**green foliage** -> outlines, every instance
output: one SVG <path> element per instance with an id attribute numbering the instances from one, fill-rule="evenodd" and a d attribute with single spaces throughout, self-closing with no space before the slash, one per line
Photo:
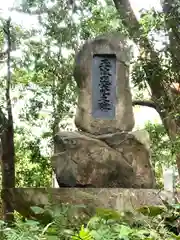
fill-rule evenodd
<path id="1" fill-rule="evenodd" d="M 142 214 L 150 217 L 154 220 L 152 220 L 152 224 L 155 225 L 159 223 L 157 222 L 160 222 L 159 227 L 162 228 L 162 227 L 169 230 L 171 232 L 173 232 L 178 235 L 179 232 L 180 234 L 180 203 L 173 204 L 169 204 L 169 203 L 163 200 L 163 201 L 165 205 L 164 207 L 146 206 L 145 206 L 141 208 L 137 209 L 137 211 L 142 213 Z"/>
<path id="2" fill-rule="evenodd" d="M 40 139 L 32 136 L 33 137 L 27 137 L 29 133 L 22 128 L 16 128 L 15 131 L 15 137 L 16 159 L 16 182 L 17 186 L 24 187 L 36 187 L 51 186 L 51 175 L 52 175 L 49 157 L 45 156 L 43 156 L 42 152 L 40 149 Z"/>
<path id="3" fill-rule="evenodd" d="M 139 212 L 143 214 L 144 215 L 154 217 L 161 214 L 165 212 L 165 207 L 149 206 L 144 206 L 136 210 Z"/>
<path id="4" fill-rule="evenodd" d="M 159 33 L 161 32 L 159 31 L 163 31 L 165 30 L 164 13 L 156 11 L 154 10 L 156 9 L 152 9 L 148 11 L 143 11 L 142 9 L 141 14 L 140 23 L 142 28 L 145 35 L 146 36 L 150 33 L 154 32 Z"/>
<path id="5" fill-rule="evenodd" d="M 180 151 L 179 138 L 178 136 L 172 141 L 167 134 L 165 127 L 161 124 L 153 124 L 149 122 L 148 122 L 145 127 L 145 128 L 148 132 L 150 136 L 151 142 L 151 158 L 152 164 L 155 170 L 155 172 L 157 183 L 159 188 L 163 188 L 163 167 L 174 167 L 175 170 L 176 168 L 176 154 Z"/>
<path id="6" fill-rule="evenodd" d="M 108 239 L 115 240 L 119 239 L 124 240 L 172 240 L 179 239 L 180 227 L 179 221 L 180 211 L 180 207 L 179 203 L 175 204 L 170 204 L 164 201 L 165 206 L 145 206 L 135 210 L 132 212 L 117 212 L 111 209 L 98 209 L 95 215 L 89 218 L 81 218 L 82 212 L 79 212 L 79 209 L 83 210 L 86 206 L 72 206 L 67 204 L 55 205 L 50 205 L 43 208 L 36 206 L 31 208 L 36 215 L 48 213 L 52 217 L 46 222 L 35 220 L 25 220 L 23 223 L 19 218 L 16 222 L 15 226 L 9 228 L 1 221 L 1 234 L 3 234 L 3 239 L 9 240 L 18 239 L 24 239 L 53 240 L 97 240 Z M 43 220 L 45 216 L 41 218 Z"/>
<path id="7" fill-rule="evenodd" d="M 175 163 L 174 144 L 169 138 L 166 131 L 164 126 L 161 124 L 153 124 L 149 122 L 148 122 L 145 127 L 145 128 L 148 132 L 150 136 L 151 142 L 152 158 L 152 162 L 155 167 L 161 166 L 164 165 L 168 167 L 174 165 Z"/>
<path id="8" fill-rule="evenodd" d="M 165 128 L 162 124 L 153 124 L 149 122 L 148 122 L 145 127 L 145 128 L 149 133 L 151 141 L 151 159 L 153 167 L 154 167 L 158 186 L 160 188 L 164 187 L 163 186 L 163 181 L 162 177 L 163 173 L 163 167 L 174 167 L 175 170 L 176 168 L 176 155 L 180 150 L 180 145 L 179 136 L 178 136 L 173 140 L 170 139 Z M 178 182 L 177 185 L 178 187 Z"/>
<path id="9" fill-rule="evenodd" d="M 143 65 L 141 61 L 137 60 L 134 64 L 132 72 L 132 81 L 134 85 L 134 87 L 138 87 L 139 91 L 144 90 L 142 89 L 146 89 L 146 81 L 145 83 L 146 76 L 145 72 L 143 68 Z"/>

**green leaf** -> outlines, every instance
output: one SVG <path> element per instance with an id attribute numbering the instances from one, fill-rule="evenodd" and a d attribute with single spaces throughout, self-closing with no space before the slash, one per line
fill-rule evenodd
<path id="1" fill-rule="evenodd" d="M 133 232 L 133 230 L 128 226 L 122 225 L 120 229 L 120 232 L 119 237 L 124 238 L 128 236 L 129 234 Z"/>
<path id="2" fill-rule="evenodd" d="M 89 230 L 87 229 L 89 228 L 84 228 L 84 225 L 82 225 L 80 230 L 79 233 L 74 236 L 72 236 L 72 240 L 93 240 L 93 237 L 91 235 Z"/>
<path id="3" fill-rule="evenodd" d="M 107 220 L 111 219 L 113 220 L 117 220 L 121 219 L 121 216 L 117 211 L 110 209 L 97 208 L 96 211 L 96 215 Z"/>
<path id="4" fill-rule="evenodd" d="M 30 226 L 36 226 L 40 224 L 38 221 L 32 220 L 26 220 L 26 222 L 25 223 Z"/>
<path id="5" fill-rule="evenodd" d="M 180 203 L 176 204 L 171 204 L 171 207 L 177 210 L 180 210 Z"/>
<path id="6" fill-rule="evenodd" d="M 135 210 L 140 213 L 141 213 L 146 216 L 154 217 L 161 214 L 166 211 L 165 207 L 155 206 L 144 206 Z"/>
<path id="7" fill-rule="evenodd" d="M 42 208 L 38 206 L 34 206 L 30 207 L 32 211 L 36 214 L 43 214 L 45 210 Z"/>
<path id="8" fill-rule="evenodd" d="M 177 239 L 175 240 L 180 240 L 180 235 L 178 236 L 173 233 L 170 235 L 174 238 L 172 239 L 174 240 Z"/>

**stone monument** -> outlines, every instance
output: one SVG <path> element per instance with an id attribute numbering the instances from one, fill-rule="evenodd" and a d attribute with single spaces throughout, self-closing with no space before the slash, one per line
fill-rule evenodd
<path id="1" fill-rule="evenodd" d="M 117 131 L 131 131 L 134 126 L 134 119 L 132 105 L 132 99 L 129 84 L 129 76 L 130 50 L 127 45 L 126 41 L 118 34 L 106 34 L 98 37 L 91 41 L 88 41 L 82 48 L 77 55 L 75 61 L 74 77 L 76 81 L 79 88 L 79 94 L 77 110 L 75 119 L 75 123 L 77 128 L 95 135 L 103 134 L 108 133 L 113 133 Z M 116 120 L 99 120 L 95 119 L 92 115 L 91 109 L 92 101 L 92 65 L 93 55 L 98 54 L 116 54 L 116 76 L 117 74 L 116 83 Z"/>
<path id="2" fill-rule="evenodd" d="M 134 125 L 134 119 L 132 103 L 132 98 L 130 90 L 129 81 L 130 49 L 125 38 L 116 32 L 99 36 L 92 40 L 86 42 L 82 47 L 75 58 L 74 77 L 79 90 L 77 109 L 75 119 L 75 124 L 79 131 L 71 132 L 60 132 L 56 134 L 55 148 L 55 152 L 52 158 L 52 165 L 60 187 L 99 187 L 104 188 L 108 187 L 125 188 L 155 188 L 155 180 L 150 161 L 149 136 L 144 130 L 132 132 Z M 94 62 L 94 56 L 104 56 L 101 54 L 107 54 L 103 61 L 110 63 L 109 57 L 115 56 L 115 74 L 116 88 L 112 88 L 113 94 L 108 95 L 114 103 L 114 118 L 110 107 L 107 109 L 111 111 L 110 118 L 93 117 L 93 102 L 96 97 L 93 92 L 98 90 L 93 88 L 93 84 L 97 85 L 98 77 L 94 76 L 92 70 Z M 106 72 L 110 66 L 106 64 Z M 107 103 L 107 96 L 105 99 L 105 103 Z"/>

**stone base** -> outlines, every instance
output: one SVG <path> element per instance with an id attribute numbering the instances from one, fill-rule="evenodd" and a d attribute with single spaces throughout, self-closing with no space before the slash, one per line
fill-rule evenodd
<path id="1" fill-rule="evenodd" d="M 67 203 L 75 205 L 83 205 L 87 206 L 88 214 L 90 213 L 93 214 L 96 207 L 105 208 L 109 208 L 114 209 L 119 211 L 128 210 L 132 210 L 141 206 L 148 205 L 163 205 L 161 198 L 169 200 L 172 200 L 172 194 L 156 189 L 134 189 L 112 188 L 89 188 L 87 189 L 71 188 L 16 188 L 14 189 L 6 189 L 2 190 L 1 195 L 3 200 L 8 201 L 13 207 L 17 211 L 25 217 L 30 218 L 34 216 L 34 215 L 30 208 L 32 206 L 38 206 L 42 207 L 49 204 L 54 204 Z M 180 191 L 178 191 L 178 196 L 180 199 Z M 39 216 L 40 219 L 43 216 Z"/>
<path id="2" fill-rule="evenodd" d="M 111 134 L 107 134 L 95 136 L 81 131 L 77 131 L 73 132 L 58 132 L 55 139 L 55 154 L 52 156 L 51 161 L 53 169 L 56 175 L 57 181 L 60 187 L 74 187 L 78 188 L 82 187 L 85 188 L 89 187 L 94 188 L 145 188 L 143 189 L 155 188 L 155 179 L 150 160 L 150 154 L 148 140 L 149 142 L 148 133 L 145 131 L 137 131 L 129 133 L 125 132 L 118 132 Z"/>

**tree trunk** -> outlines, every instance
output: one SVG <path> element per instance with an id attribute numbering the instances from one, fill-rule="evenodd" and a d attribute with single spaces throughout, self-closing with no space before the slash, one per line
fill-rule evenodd
<path id="1" fill-rule="evenodd" d="M 1 138 L 2 150 L 2 188 L 5 189 L 10 188 L 14 188 L 15 186 L 15 175 L 14 156 L 14 150 L 13 131 L 12 124 L 9 124 L 2 134 Z M 12 222 L 14 218 L 13 217 L 13 211 L 14 211 L 9 203 L 3 201 L 3 209 L 4 219 L 5 221 Z"/>
<path id="2" fill-rule="evenodd" d="M 11 19 L 7 20 L 6 25 L 4 28 L 4 33 L 6 34 L 7 40 L 8 49 L 7 52 L 7 68 L 6 89 L 6 102 L 7 116 L 6 122 L 3 127 L 3 130 L 1 135 L 2 153 L 2 188 L 5 189 L 10 188 L 14 188 L 15 186 L 15 159 L 14 138 L 14 134 L 13 121 L 12 110 L 10 94 L 11 82 L 11 71 L 10 67 L 11 59 L 10 52 L 11 54 L 11 42 L 10 25 Z M 3 203 L 4 220 L 10 223 L 14 220 L 14 218 L 13 214 L 14 210 L 8 202 L 4 201 L 3 202 Z"/>

